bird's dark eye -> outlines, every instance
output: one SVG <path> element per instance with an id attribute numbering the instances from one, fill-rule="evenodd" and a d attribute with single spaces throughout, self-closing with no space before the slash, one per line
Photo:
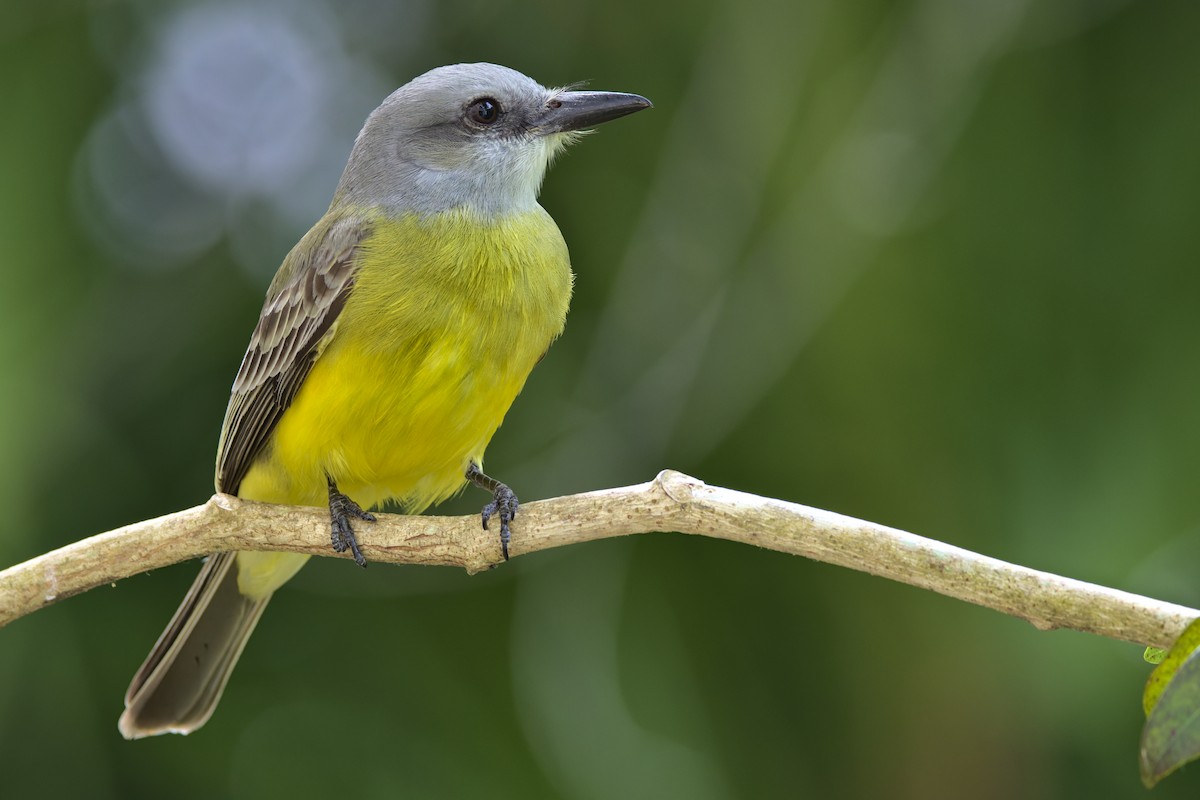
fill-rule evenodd
<path id="1" fill-rule="evenodd" d="M 497 121 L 501 113 L 501 108 L 499 103 L 495 99 L 488 97 L 484 97 L 473 102 L 469 107 L 467 111 L 467 116 L 471 121 L 481 125 L 490 125 Z"/>

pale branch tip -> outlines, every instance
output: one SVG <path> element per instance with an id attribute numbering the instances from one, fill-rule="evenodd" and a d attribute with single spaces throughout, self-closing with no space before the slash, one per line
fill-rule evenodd
<path id="1" fill-rule="evenodd" d="M 672 531 L 744 543 L 867 572 L 1023 618 L 1040 629 L 1068 628 L 1144 645 L 1168 648 L 1191 620 L 1200 617 L 1198 610 L 1003 562 L 927 538 L 820 509 L 708 485 L 682 473 L 666 470 L 648 483 L 524 503 L 513 525 L 512 557 L 560 546 L 631 534 Z M 66 597 L 143 572 L 223 550 L 271 550 L 339 557 L 331 548 L 327 509 L 256 503 L 216 494 L 203 505 L 93 536 L 0 571 L 0 627 Z M 498 538 L 481 527 L 478 516 L 444 517 L 383 514 L 360 534 L 362 552 L 370 562 L 461 566 L 473 574 L 501 563 Z"/>

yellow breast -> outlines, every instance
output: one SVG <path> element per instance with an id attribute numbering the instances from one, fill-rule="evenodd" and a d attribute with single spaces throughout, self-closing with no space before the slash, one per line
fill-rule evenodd
<path id="1" fill-rule="evenodd" d="M 326 502 L 326 474 L 332 476 L 341 490 L 365 507 L 396 499 L 414 512 L 448 497 L 462 486 L 468 461 L 481 463 L 485 448 L 532 369 L 564 325 L 572 281 L 566 246 L 550 216 L 539 207 L 530 212 L 487 221 L 456 211 L 425 217 L 373 218 L 373 234 L 363 245 L 354 287 L 336 323 L 335 333 L 275 430 L 271 442 L 243 480 L 239 495 L 256 500 L 321 505 Z"/>

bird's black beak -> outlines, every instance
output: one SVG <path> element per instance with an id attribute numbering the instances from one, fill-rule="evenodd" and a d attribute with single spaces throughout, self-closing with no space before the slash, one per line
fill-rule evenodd
<path id="1" fill-rule="evenodd" d="M 535 126 L 536 132 L 543 134 L 577 131 L 625 116 L 653 106 L 649 100 L 639 95 L 613 92 L 585 91 L 567 91 L 557 94 L 548 104 L 546 110 Z"/>

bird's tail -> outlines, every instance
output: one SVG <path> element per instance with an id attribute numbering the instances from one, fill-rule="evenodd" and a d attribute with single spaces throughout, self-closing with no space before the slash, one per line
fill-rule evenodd
<path id="1" fill-rule="evenodd" d="M 125 697 L 125 710 L 117 724 L 124 738 L 133 739 L 165 733 L 189 733 L 204 724 L 213 713 L 232 671 L 270 596 L 253 599 L 239 593 L 235 552 L 226 552 L 209 558 L 171 621 L 134 677 Z"/>

